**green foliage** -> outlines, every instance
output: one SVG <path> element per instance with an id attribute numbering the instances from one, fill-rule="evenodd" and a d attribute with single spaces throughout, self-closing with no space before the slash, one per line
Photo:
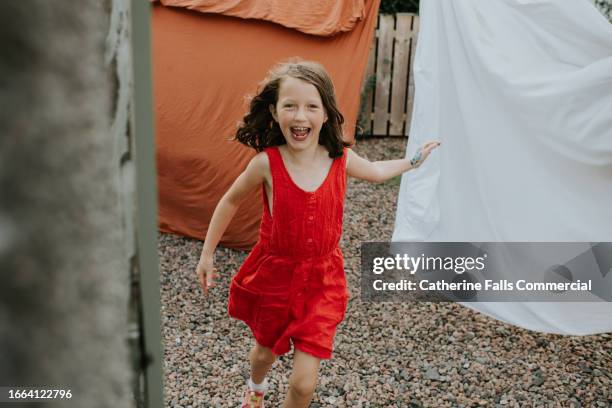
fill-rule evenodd
<path id="1" fill-rule="evenodd" d="M 401 182 L 401 175 L 392 178 L 386 181 L 384 184 L 392 186 L 400 186 Z"/>
<path id="2" fill-rule="evenodd" d="M 595 0 L 595 4 L 608 19 L 612 22 L 612 0 Z"/>
<path id="3" fill-rule="evenodd" d="M 380 8 L 379 12 L 382 14 L 394 14 L 400 12 L 407 12 L 418 13 L 419 7 L 419 0 L 381 0 Z M 595 5 L 599 8 L 606 17 L 612 22 L 612 0 L 594 0 Z"/>
<path id="4" fill-rule="evenodd" d="M 357 127 L 356 137 L 360 137 L 365 135 L 369 131 L 370 125 L 370 112 L 365 112 L 366 106 L 366 101 L 372 98 L 372 94 L 375 88 L 376 84 L 376 75 L 372 74 L 367 78 L 365 79 L 365 83 L 362 90 L 360 98 L 360 104 L 357 122 L 358 129 Z"/>
<path id="5" fill-rule="evenodd" d="M 394 14 L 400 12 L 405 12 L 418 13 L 419 7 L 419 0 L 381 0 L 381 4 L 380 6 L 379 13 L 384 14 Z"/>

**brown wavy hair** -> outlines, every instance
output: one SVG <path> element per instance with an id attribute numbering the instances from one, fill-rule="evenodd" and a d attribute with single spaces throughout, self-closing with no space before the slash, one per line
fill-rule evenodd
<path id="1" fill-rule="evenodd" d="M 258 93 L 250 99 L 249 112 L 245 115 L 236 132 L 235 140 L 260 152 L 266 147 L 284 145 L 286 141 L 278 124 L 274 119 L 269 109 L 270 104 L 276 106 L 280 87 L 283 79 L 290 76 L 307 82 L 315 86 L 319 93 L 328 118 L 323 124 L 319 136 L 319 144 L 324 146 L 328 151 L 331 158 L 342 156 L 344 147 L 351 145 L 343 141 L 343 133 L 342 126 L 344 122 L 344 118 L 337 106 L 333 84 L 326 70 L 318 63 L 295 58 L 289 61 L 281 63 L 273 67 L 260 85 Z"/>

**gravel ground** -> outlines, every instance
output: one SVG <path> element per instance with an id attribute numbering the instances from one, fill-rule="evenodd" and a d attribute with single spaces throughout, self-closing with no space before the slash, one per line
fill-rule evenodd
<path id="1" fill-rule="evenodd" d="M 379 185 L 353 180 L 349 181 L 345 211 L 344 234 L 341 245 L 345 254 L 347 279 L 351 296 L 345 321 L 338 328 L 334 358 L 322 362 L 319 381 L 311 407 L 612 407 L 612 335 L 573 337 L 540 334 L 504 324 L 453 303 L 367 304 L 360 301 L 359 246 L 362 241 L 389 241 L 392 234 L 399 178 Z M 165 388 L 167 407 L 237 407 L 249 371 L 247 355 L 253 341 L 245 324 L 227 317 L 226 308 L 229 281 L 246 256 L 245 252 L 221 248 L 217 251 L 216 264 L 222 277 L 208 299 L 202 296 L 195 274 L 202 243 L 196 240 L 161 233 L 159 241 L 163 334 L 165 349 Z M 269 407 L 281 406 L 286 391 L 292 356 L 291 352 L 277 360 L 269 375 L 270 388 L 266 398 Z M 361 141 L 355 151 L 373 160 L 403 157 L 405 141 L 401 139 Z"/>

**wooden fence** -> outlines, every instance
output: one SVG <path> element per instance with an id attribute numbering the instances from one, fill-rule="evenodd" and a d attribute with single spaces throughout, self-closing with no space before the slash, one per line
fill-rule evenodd
<path id="1" fill-rule="evenodd" d="M 379 15 L 377 27 L 370 52 L 364 83 L 362 87 L 362 99 L 358 125 L 362 127 L 364 136 L 407 136 L 409 132 L 414 98 L 414 84 L 412 70 L 419 26 L 419 15 L 408 13 L 398 13 L 394 15 Z"/>

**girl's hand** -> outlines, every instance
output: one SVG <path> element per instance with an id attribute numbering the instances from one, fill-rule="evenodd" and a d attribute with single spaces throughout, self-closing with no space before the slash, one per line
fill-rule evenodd
<path id="1" fill-rule="evenodd" d="M 216 268 L 213 267 L 213 257 L 202 254 L 200 258 L 199 262 L 197 266 L 197 273 L 199 280 L 200 284 L 205 295 L 209 294 L 208 293 L 208 288 L 216 286 L 213 280 L 219 277 Z"/>
<path id="2" fill-rule="evenodd" d="M 431 141 L 426 143 L 418 149 L 416 153 L 410 161 L 413 168 L 418 168 L 427 158 L 432 151 L 440 145 L 440 142 L 436 141 Z"/>

